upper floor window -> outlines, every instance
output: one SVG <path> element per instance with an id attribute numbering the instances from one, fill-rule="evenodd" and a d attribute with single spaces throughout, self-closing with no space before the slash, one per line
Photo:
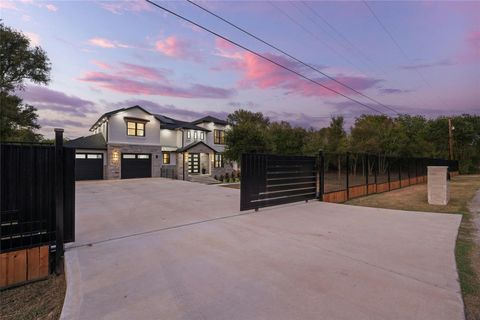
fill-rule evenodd
<path id="1" fill-rule="evenodd" d="M 198 132 L 196 131 L 194 131 L 194 140 L 197 140 L 198 138 Z"/>
<path id="2" fill-rule="evenodd" d="M 131 121 L 127 121 L 127 136 L 141 136 L 141 137 L 145 136 L 145 123 L 141 122 Z"/>
<path id="3" fill-rule="evenodd" d="M 203 140 L 205 139 L 205 134 L 202 130 L 202 132 L 200 132 L 200 139 Z"/>
<path id="4" fill-rule="evenodd" d="M 187 132 L 187 139 L 191 139 L 191 132 L 189 129 Z"/>
<path id="5" fill-rule="evenodd" d="M 217 144 L 225 144 L 225 134 L 224 130 L 220 130 L 214 129 L 214 143 Z"/>

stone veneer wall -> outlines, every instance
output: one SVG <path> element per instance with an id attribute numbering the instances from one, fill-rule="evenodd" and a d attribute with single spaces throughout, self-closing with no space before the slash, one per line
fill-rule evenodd
<path id="1" fill-rule="evenodd" d="M 214 168 L 212 165 L 212 171 L 211 175 L 212 177 L 217 176 L 218 179 L 222 174 L 224 177 L 227 172 L 230 176 L 234 171 L 233 166 L 231 162 L 226 162 L 225 160 L 224 165 L 225 166 L 218 168 Z"/>
<path id="2" fill-rule="evenodd" d="M 130 144 L 109 144 L 107 147 L 107 162 L 106 179 L 121 179 L 121 157 L 122 153 L 142 153 L 151 154 L 152 170 L 152 177 L 160 177 L 160 169 L 162 165 L 162 155 L 160 146 L 128 145 Z M 113 156 L 114 152 L 118 152 L 118 159 L 114 160 Z"/>

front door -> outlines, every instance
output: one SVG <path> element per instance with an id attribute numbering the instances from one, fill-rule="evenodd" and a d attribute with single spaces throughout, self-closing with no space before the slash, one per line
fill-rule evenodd
<path id="1" fill-rule="evenodd" d="M 189 173 L 196 174 L 200 173 L 200 154 L 198 153 L 189 153 Z"/>

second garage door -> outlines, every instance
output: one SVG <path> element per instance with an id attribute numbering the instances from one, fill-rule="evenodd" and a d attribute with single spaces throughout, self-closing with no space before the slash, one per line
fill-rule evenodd
<path id="1" fill-rule="evenodd" d="M 123 153 L 121 161 L 121 178 L 123 179 L 138 178 L 142 178 L 151 177 L 151 154 L 141 154 Z"/>

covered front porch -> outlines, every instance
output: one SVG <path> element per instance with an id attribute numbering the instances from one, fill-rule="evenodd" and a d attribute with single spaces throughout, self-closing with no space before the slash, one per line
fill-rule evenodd
<path id="1" fill-rule="evenodd" d="M 177 173 L 178 179 L 187 180 L 191 180 L 191 176 L 198 176 L 202 175 L 207 176 L 211 175 L 214 164 L 215 150 L 202 142 L 197 142 L 177 150 Z"/>

